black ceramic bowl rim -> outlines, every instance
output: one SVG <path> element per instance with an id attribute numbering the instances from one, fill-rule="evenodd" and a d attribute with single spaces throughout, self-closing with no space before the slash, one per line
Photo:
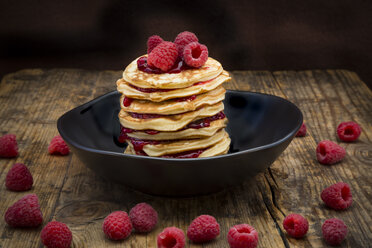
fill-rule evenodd
<path id="1" fill-rule="evenodd" d="M 253 92 L 249 92 L 250 94 L 265 95 L 276 98 L 281 101 L 288 103 L 294 107 L 301 117 L 299 122 L 295 128 L 285 136 L 278 140 L 268 144 L 232 153 L 225 154 L 211 157 L 179 159 L 180 158 L 166 158 L 134 155 L 115 152 L 100 150 L 87 147 L 81 145 L 70 139 L 63 131 L 61 124 L 63 118 L 70 112 L 80 108 L 84 108 L 88 105 L 93 104 L 98 101 L 102 98 L 112 94 L 116 94 L 118 91 L 112 91 L 96 98 L 67 112 L 60 117 L 57 122 L 57 128 L 60 134 L 65 141 L 70 144 L 82 150 L 103 154 L 116 156 L 121 157 L 127 157 L 138 158 L 146 160 L 170 161 L 177 162 L 188 161 L 192 161 L 211 160 L 218 159 L 224 157 L 231 157 L 247 153 L 255 152 L 260 150 L 264 150 L 278 145 L 284 142 L 297 133 L 303 122 L 303 117 L 302 113 L 298 107 L 293 103 L 285 99 L 278 96 L 263 93 Z M 239 92 L 243 93 L 249 91 L 241 91 L 227 90 L 227 92 Z"/>

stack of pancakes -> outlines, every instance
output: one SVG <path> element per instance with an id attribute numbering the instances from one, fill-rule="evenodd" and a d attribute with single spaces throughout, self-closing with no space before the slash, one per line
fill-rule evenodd
<path id="1" fill-rule="evenodd" d="M 117 89 L 122 95 L 120 100 L 121 108 L 119 119 L 122 127 L 119 141 L 129 143 L 124 153 L 159 157 L 175 157 L 179 158 L 208 157 L 227 153 L 229 149 L 230 139 L 225 129 L 228 120 L 223 113 L 224 107 L 223 102 L 226 91 L 221 84 L 231 79 L 228 72 L 224 71 L 220 63 L 209 57 L 206 63 L 200 68 L 181 70 L 176 73 L 150 73 L 137 69 L 137 59 L 127 66 L 123 73 L 123 78 L 117 81 Z"/>

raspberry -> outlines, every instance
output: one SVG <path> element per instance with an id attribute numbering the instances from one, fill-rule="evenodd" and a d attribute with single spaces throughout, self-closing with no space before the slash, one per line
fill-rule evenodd
<path id="1" fill-rule="evenodd" d="M 122 240 L 126 238 L 131 234 L 132 230 L 132 224 L 129 217 L 127 213 L 123 211 L 115 211 L 107 216 L 104 220 L 103 225 L 103 231 L 109 239 L 116 240 Z"/>
<path id="2" fill-rule="evenodd" d="M 220 233 L 220 227 L 216 220 L 213 216 L 207 215 L 201 215 L 192 221 L 192 222 L 188 228 L 187 233 L 188 238 L 194 242 L 199 243 L 200 243 L 212 240 L 216 238 Z"/>
<path id="3" fill-rule="evenodd" d="M 198 42 L 198 39 L 194 33 L 188 31 L 184 31 L 184 32 L 179 33 L 175 39 L 174 42 L 176 44 L 178 51 L 179 57 L 181 57 L 183 56 L 183 52 L 186 45 L 192 42 Z"/>
<path id="4" fill-rule="evenodd" d="M 166 227 L 157 237 L 157 242 L 158 248 L 183 248 L 185 245 L 185 237 L 184 233 L 181 229 L 174 227 Z"/>
<path id="5" fill-rule="evenodd" d="M 50 144 L 48 148 L 49 154 L 56 155 L 68 155 L 69 153 L 69 148 L 65 142 L 59 134 L 52 139 Z"/>
<path id="6" fill-rule="evenodd" d="M 287 215 L 283 222 L 283 226 L 284 228 L 291 237 L 298 238 L 302 238 L 307 233 L 309 226 L 309 224 L 306 218 L 305 218 L 301 215 L 294 213 Z"/>
<path id="7" fill-rule="evenodd" d="M 31 188 L 33 184 L 33 178 L 30 172 L 27 167 L 23 164 L 19 163 L 15 163 L 12 167 L 8 172 L 6 178 L 6 186 L 9 190 L 18 191 L 25 191 L 31 189 Z"/>
<path id="8" fill-rule="evenodd" d="M 299 130 L 296 135 L 296 137 L 302 137 L 306 136 L 307 128 L 305 123 L 302 123 L 302 124 Z"/>
<path id="9" fill-rule="evenodd" d="M 254 248 L 257 246 L 258 242 L 258 234 L 256 230 L 251 226 L 247 224 L 240 224 L 234 226 L 229 230 L 228 235 L 228 242 L 230 246 L 230 248 Z"/>
<path id="10" fill-rule="evenodd" d="M 9 226 L 14 227 L 35 227 L 40 226 L 43 220 L 42 215 L 38 201 L 38 198 L 36 194 L 28 194 L 16 202 L 10 207 L 8 209 L 5 214 L 5 221 Z"/>
<path id="11" fill-rule="evenodd" d="M 158 215 L 156 211 L 149 204 L 145 203 L 139 203 L 130 210 L 129 215 L 130 218 L 133 226 L 136 231 L 141 232 L 150 232 L 156 226 L 158 219 Z"/>
<path id="12" fill-rule="evenodd" d="M 13 134 L 7 134 L 1 137 L 0 138 L 0 157 L 6 158 L 10 158 L 15 157 L 18 155 L 18 148 L 16 138 L 17 137 Z"/>
<path id="13" fill-rule="evenodd" d="M 337 130 L 337 134 L 340 140 L 347 142 L 351 142 L 357 140 L 361 133 L 361 129 L 359 125 L 356 123 L 351 121 L 349 122 L 343 122 L 338 125 Z"/>
<path id="14" fill-rule="evenodd" d="M 342 160 L 345 156 L 346 152 L 344 148 L 333 142 L 328 140 L 324 140 L 319 143 L 316 149 L 316 153 L 317 159 L 321 164 L 325 164 L 328 165 L 336 163 Z"/>
<path id="15" fill-rule="evenodd" d="M 59 222 L 55 221 L 51 221 L 53 222 L 50 222 L 42 229 L 41 234 L 41 238 L 42 242 L 46 247 L 51 248 L 69 248 L 71 245 L 72 238 L 72 234 L 70 230 L 66 224 Z"/>
<path id="16" fill-rule="evenodd" d="M 154 48 L 150 54 L 148 56 L 148 60 L 147 58 L 148 65 L 158 68 L 165 72 L 172 68 L 172 67 L 175 63 L 178 55 L 177 48 L 175 44 L 171 42 L 164 41 Z"/>
<path id="17" fill-rule="evenodd" d="M 322 226 L 322 229 L 323 237 L 328 244 L 334 246 L 339 245 L 344 240 L 346 236 L 348 231 L 347 227 L 342 220 L 335 218 L 330 218 L 332 219 L 327 219 Z"/>
<path id="18" fill-rule="evenodd" d="M 153 35 L 148 38 L 147 45 L 147 54 L 151 54 L 149 53 L 158 45 L 164 41 L 161 37 L 157 35 Z"/>
<path id="19" fill-rule="evenodd" d="M 337 210 L 343 210 L 349 208 L 352 203 L 352 196 L 350 188 L 348 184 L 341 182 L 334 184 L 324 189 L 321 194 L 321 198 L 326 205 L 331 208 Z"/>
<path id="20" fill-rule="evenodd" d="M 192 42 L 187 45 L 184 49 L 183 55 L 185 63 L 190 66 L 193 67 L 198 68 L 204 65 L 208 58 L 208 50 L 206 46 L 198 43 L 199 42 Z"/>

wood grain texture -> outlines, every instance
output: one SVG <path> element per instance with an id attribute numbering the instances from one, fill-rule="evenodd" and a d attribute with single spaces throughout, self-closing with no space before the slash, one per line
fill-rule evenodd
<path id="1" fill-rule="evenodd" d="M 232 71 L 233 80 L 226 84 L 226 88 L 273 94 L 291 100 L 302 110 L 309 134 L 303 138 L 296 138 L 269 169 L 238 187 L 228 189 L 216 194 L 190 198 L 166 198 L 147 195 L 110 182 L 101 178 L 85 167 L 73 153 L 66 157 L 50 156 L 47 152 L 47 146 L 52 137 L 57 134 L 56 121 L 63 113 L 98 96 L 115 89 L 115 80 L 121 76 L 121 71 L 94 71 L 57 69 L 49 70 L 33 69 L 19 71 L 4 77 L 0 85 L 0 134 L 16 133 L 21 155 L 14 159 L 0 159 L 0 211 L 2 215 L 13 202 L 28 193 L 36 193 L 39 197 L 45 224 L 53 219 L 67 223 L 73 233 L 73 247 L 156 247 L 156 236 L 166 226 L 176 226 L 186 231 L 191 221 L 200 214 L 210 214 L 215 216 L 221 225 L 221 235 L 214 241 L 200 246 L 187 241 L 187 247 L 228 247 L 226 236 L 229 228 L 234 224 L 249 223 L 256 228 L 260 235 L 259 247 L 327 247 L 321 236 L 321 226 L 325 219 L 335 217 L 343 219 L 349 228 L 349 234 L 341 247 L 372 247 L 372 169 L 372 93 L 355 73 L 343 70 L 287 71 L 272 72 L 262 71 Z M 129 211 L 135 204 L 146 201 L 158 210 L 160 221 L 155 230 L 148 234 L 133 234 L 124 242 L 113 242 L 106 239 L 101 229 L 102 221 L 107 214 L 115 210 Z M 339 122 L 351 120 L 358 122 L 362 128 L 362 134 L 356 143 L 340 143 L 346 148 L 347 156 L 341 163 L 331 166 L 320 165 L 315 158 L 315 149 L 318 142 L 325 139 L 336 141 L 336 128 Z M 355 201 L 349 210 L 338 212 L 326 208 L 322 203 L 319 196 L 323 188 L 339 181 L 350 183 Z M 39 236 L 42 228 L 21 230 L 9 228 L 1 217 L 0 222 L 0 247 L 42 247 Z M 27 164 L 34 177 L 34 187 L 29 192 L 17 193 L 6 190 L 4 183 L 7 172 L 15 161 Z M 310 228 L 305 239 L 297 240 L 287 236 L 282 226 L 283 217 L 292 212 L 302 213 L 309 220 Z"/>

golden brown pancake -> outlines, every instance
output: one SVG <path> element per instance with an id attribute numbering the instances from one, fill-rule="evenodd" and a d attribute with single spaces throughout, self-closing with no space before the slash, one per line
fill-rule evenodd
<path id="1" fill-rule="evenodd" d="M 159 102 L 174 98 L 178 98 L 201 94 L 213 90 L 219 86 L 223 83 L 232 80 L 227 71 L 223 71 L 220 75 L 206 83 L 193 85 L 189 87 L 180 89 L 175 89 L 170 91 L 164 92 L 153 92 L 149 93 L 140 91 L 135 88 L 130 86 L 130 84 L 123 79 L 119 79 L 117 82 L 117 90 L 128 97 L 136 99 L 147 100 L 155 102 Z"/>
<path id="2" fill-rule="evenodd" d="M 161 102 L 153 102 L 144 100 L 140 100 L 134 99 L 128 107 L 123 106 L 123 101 L 125 96 L 123 95 L 120 100 L 121 107 L 124 111 L 138 113 L 145 113 L 167 115 L 172 115 L 186 112 L 193 111 L 203 106 L 208 105 L 213 105 L 224 100 L 226 90 L 221 86 L 211 91 L 195 96 L 194 95 L 195 99 L 191 100 L 192 99 L 173 99 Z"/>
<path id="3" fill-rule="evenodd" d="M 130 114 L 122 109 L 119 113 L 119 120 L 122 126 L 132 129 L 139 130 L 146 130 L 169 131 L 175 131 L 181 129 L 187 125 L 191 122 L 197 120 L 207 117 L 215 115 L 223 110 L 224 106 L 222 102 L 212 105 L 208 105 L 197 110 L 189 112 L 173 115 L 168 115 L 156 118 L 142 119 L 132 117 Z"/>
<path id="4" fill-rule="evenodd" d="M 138 70 L 137 66 L 137 62 L 138 58 L 136 59 L 127 66 L 123 73 L 123 79 L 127 82 L 138 87 L 145 88 L 173 89 L 178 88 L 185 88 L 191 86 L 195 83 L 200 82 L 207 81 L 216 77 L 221 74 L 223 69 L 221 64 L 217 61 L 209 57 L 205 64 L 200 68 L 190 69 L 182 71 L 179 73 L 172 73 L 152 74 L 148 73 Z"/>

